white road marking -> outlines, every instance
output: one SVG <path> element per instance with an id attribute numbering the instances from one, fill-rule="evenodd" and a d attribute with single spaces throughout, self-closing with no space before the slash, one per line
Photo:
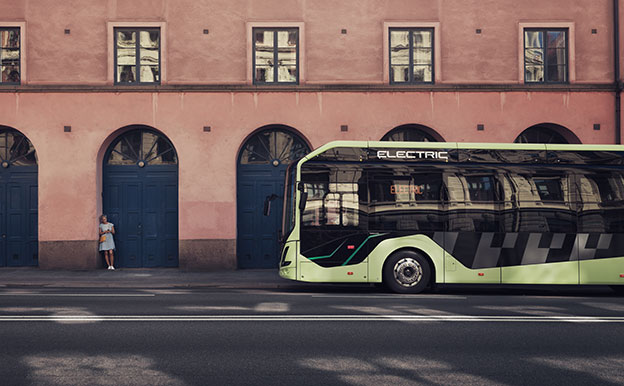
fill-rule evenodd
<path id="1" fill-rule="evenodd" d="M 287 312 L 291 309 L 288 303 L 278 302 L 263 302 L 265 303 L 261 303 L 257 304 L 254 308 L 254 311 L 259 312 Z"/>
<path id="2" fill-rule="evenodd" d="M 199 322 L 248 321 L 261 322 L 300 322 L 304 321 L 321 322 L 355 321 L 364 322 L 478 322 L 501 323 L 505 322 L 520 323 L 624 323 L 624 317 L 582 316 L 507 316 L 447 315 L 14 315 L 10 316 L 0 316 L 0 322 L 26 321 L 39 322 L 79 321 L 118 322 L 124 321 L 129 322 L 166 322 L 170 321 Z"/>
<path id="3" fill-rule="evenodd" d="M 463 296 L 447 295 L 312 295 L 313 298 L 346 298 L 357 299 L 361 298 L 384 299 L 422 299 L 439 300 L 444 299 L 463 300 L 468 299 Z"/>
<path id="4" fill-rule="evenodd" d="M 87 293 L 77 293 L 73 294 L 63 293 L 25 293 L 17 292 L 15 293 L 0 293 L 0 296 L 28 296 L 51 297 L 153 297 L 157 295 L 153 294 L 118 294 L 112 293 L 108 294 L 104 293 L 95 293 L 91 294 Z"/>

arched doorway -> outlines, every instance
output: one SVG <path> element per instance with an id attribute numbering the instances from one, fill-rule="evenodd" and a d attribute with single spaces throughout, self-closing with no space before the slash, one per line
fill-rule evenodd
<path id="1" fill-rule="evenodd" d="M 178 267 L 178 159 L 174 146 L 163 134 L 147 126 L 133 126 L 113 140 L 105 154 L 103 168 L 103 210 L 116 229 L 115 241 L 116 245 L 115 265 L 123 267 Z"/>
<path id="2" fill-rule="evenodd" d="M 514 143 L 530 143 L 553 144 L 580 144 L 581 142 L 576 135 L 566 128 L 559 125 L 548 123 L 544 123 L 529 127 L 525 130 L 515 139 Z"/>
<path id="3" fill-rule="evenodd" d="M 444 139 L 434 130 L 424 125 L 412 124 L 406 124 L 394 128 L 383 136 L 382 141 L 398 141 L 421 142 L 444 142 Z"/>
<path id="4" fill-rule="evenodd" d="M 0 266 L 38 266 L 38 164 L 36 152 L 30 140 L 17 130 L 4 126 L 0 126 Z"/>
<path id="5" fill-rule="evenodd" d="M 304 140 L 292 130 L 285 126 L 273 125 L 262 128 L 247 139 L 239 153 L 237 171 L 237 252 L 239 268 L 276 268 L 279 260 L 278 237 L 281 221 L 285 172 L 290 163 L 308 153 L 310 149 Z M 267 198 L 272 196 L 270 216 L 263 216 L 264 203 Z"/>

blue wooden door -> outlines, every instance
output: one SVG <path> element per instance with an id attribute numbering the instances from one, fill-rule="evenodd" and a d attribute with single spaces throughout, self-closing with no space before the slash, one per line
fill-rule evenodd
<path id="1" fill-rule="evenodd" d="M 177 159 L 170 143 L 159 134 L 150 130 L 138 129 L 127 133 L 113 143 L 105 158 L 103 192 L 103 204 L 104 212 L 115 226 L 116 233 L 114 237 L 116 245 L 115 265 L 122 267 L 178 267 L 178 174 Z M 158 149 L 150 152 L 146 149 L 155 147 L 155 141 L 163 141 Z"/>
<path id="2" fill-rule="evenodd" d="M 276 268 L 279 260 L 279 244 L 278 237 L 281 226 L 285 172 L 289 163 L 309 152 L 309 148 L 303 140 L 290 131 L 282 127 L 271 127 L 257 133 L 246 142 L 240 155 L 237 173 L 237 252 L 239 268 Z M 270 215 L 264 217 L 263 210 L 267 197 L 272 197 Z"/>
<path id="3" fill-rule="evenodd" d="M 38 266 L 38 204 L 37 161 L 34 148 L 28 139 L 20 133 L 12 129 L 0 127 L 0 266 Z"/>

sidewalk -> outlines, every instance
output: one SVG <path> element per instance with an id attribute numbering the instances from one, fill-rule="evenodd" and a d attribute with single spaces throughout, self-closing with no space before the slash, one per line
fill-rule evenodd
<path id="1" fill-rule="evenodd" d="M 0 268 L 0 288 L 21 287 L 81 288 L 175 288 L 194 287 L 217 288 L 264 288 L 268 289 L 292 287 L 303 284 L 280 278 L 277 269 L 263 270 L 234 270 L 207 272 L 186 271 L 175 268 L 119 269 L 112 271 L 102 269 L 98 270 L 72 271 L 64 270 L 45 270 L 30 268 Z"/>

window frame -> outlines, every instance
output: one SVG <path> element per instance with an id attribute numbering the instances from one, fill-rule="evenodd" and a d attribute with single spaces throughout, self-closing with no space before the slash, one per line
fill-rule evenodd
<path id="1" fill-rule="evenodd" d="M 22 85 L 26 83 L 26 67 L 25 52 L 26 54 L 25 45 L 26 40 L 25 37 L 25 22 L 0 22 L 0 30 L 18 30 L 19 36 L 19 50 L 18 63 L 20 80 L 17 82 L 2 82 L 0 77 L 0 87 L 13 87 Z M 1 68 L 1 62 L 0 65 Z"/>
<path id="2" fill-rule="evenodd" d="M 403 85 L 426 84 L 435 84 L 436 76 L 436 61 L 435 56 L 436 52 L 436 38 L 435 29 L 432 25 L 427 27 L 388 27 L 388 39 L 387 43 L 388 61 L 388 76 L 389 84 L 394 85 Z M 393 31 L 405 31 L 409 32 L 409 61 L 408 65 L 409 71 L 408 76 L 409 80 L 406 82 L 397 82 L 392 79 L 392 54 L 391 56 L 392 45 L 391 40 Z M 413 33 L 416 31 L 427 31 L 431 33 L 431 53 L 430 57 L 431 61 L 431 81 L 414 81 L 414 50 Z"/>
<path id="3" fill-rule="evenodd" d="M 542 28 L 530 27 L 526 27 L 522 29 L 523 40 L 522 38 L 523 60 L 523 78 L 525 84 L 570 84 L 570 32 L 569 28 L 563 27 L 546 27 Z M 549 63 L 548 65 L 547 42 L 547 37 L 549 32 L 564 32 L 565 34 L 565 81 L 553 81 L 547 80 Z M 526 53 L 527 49 L 526 44 L 526 32 L 539 32 L 543 33 L 543 41 L 544 47 L 542 47 L 543 55 L 544 81 L 529 81 L 526 77 Z"/>
<path id="4" fill-rule="evenodd" d="M 576 61 L 575 56 L 576 52 L 575 41 L 575 23 L 571 21 L 556 21 L 548 22 L 540 21 L 538 22 L 521 22 L 517 23 L 517 32 L 518 36 L 517 45 L 517 66 L 518 74 L 517 83 L 532 87 L 548 87 L 549 85 L 558 86 L 568 84 L 573 84 L 577 83 L 576 74 Z M 525 82 L 524 45 L 524 33 L 525 29 L 536 29 L 540 30 L 559 29 L 568 29 L 567 42 L 567 60 L 568 82 L 562 83 Z"/>
<path id="5" fill-rule="evenodd" d="M 113 58 L 114 62 L 113 67 L 113 79 L 114 85 L 119 86 L 155 85 L 160 85 L 162 81 L 163 66 L 162 65 L 162 29 L 159 27 L 135 27 L 115 26 L 113 29 Z M 141 59 L 140 54 L 140 32 L 145 32 L 158 32 L 159 36 L 158 55 L 158 61 L 159 77 L 158 81 L 152 82 L 142 82 L 140 75 L 140 63 Z M 137 81 L 133 82 L 122 82 L 118 81 L 118 55 L 117 34 L 119 31 L 130 32 L 136 32 L 137 36 L 135 46 L 135 57 L 136 77 Z"/>
<path id="6" fill-rule="evenodd" d="M 287 27 L 279 27 L 251 26 L 251 33 L 252 37 L 251 42 L 251 55 L 252 59 L 251 68 L 251 77 L 253 85 L 263 85 L 261 86 L 270 85 L 299 85 L 300 81 L 300 71 L 301 73 L 300 59 L 301 31 L 299 26 Z M 273 60 L 276 65 L 278 62 L 278 55 L 279 55 L 277 34 L 281 31 L 285 31 L 289 32 L 294 30 L 297 34 L 296 53 L 296 78 L 295 82 L 280 82 L 278 79 L 279 66 L 275 65 L 274 64 L 273 75 L 274 82 L 265 82 L 256 80 L 256 58 L 255 37 L 256 31 L 272 31 L 274 35 L 273 40 L 274 44 L 273 51 Z"/>

